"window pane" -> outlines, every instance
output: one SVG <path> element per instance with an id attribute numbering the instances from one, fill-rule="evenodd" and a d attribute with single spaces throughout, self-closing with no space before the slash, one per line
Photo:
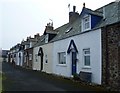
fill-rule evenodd
<path id="1" fill-rule="evenodd" d="M 88 15 L 86 18 L 85 16 L 83 23 L 84 21 L 84 29 L 89 29 L 90 28 L 90 24 L 89 20 L 90 22 L 89 17 Z"/>
<path id="2" fill-rule="evenodd" d="M 90 56 L 84 56 L 85 64 L 86 66 L 90 66 Z"/>
<path id="3" fill-rule="evenodd" d="M 89 27 L 89 22 L 85 23 L 85 29 L 88 29 Z"/>
<path id="4" fill-rule="evenodd" d="M 32 60 L 32 54 L 29 54 L 29 60 Z"/>
<path id="5" fill-rule="evenodd" d="M 59 64 L 66 64 L 66 59 L 65 52 L 60 52 L 62 53 L 58 53 L 59 60 Z"/>

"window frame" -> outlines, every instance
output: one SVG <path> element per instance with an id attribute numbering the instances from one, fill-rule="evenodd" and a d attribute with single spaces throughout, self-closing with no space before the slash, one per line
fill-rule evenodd
<path id="1" fill-rule="evenodd" d="M 91 53 L 90 48 L 86 48 L 84 49 L 83 50 L 83 61 L 84 67 L 91 67 Z M 86 62 L 85 59 L 85 57 L 89 57 L 89 63 Z M 85 53 L 85 52 L 89 52 L 90 53 Z M 89 65 L 87 65 L 88 63 Z"/>
<path id="2" fill-rule="evenodd" d="M 58 55 L 58 64 L 61 65 L 66 65 L 66 52 L 59 52 Z M 63 59 L 63 57 L 64 57 L 64 58 Z M 61 60 L 61 58 L 62 58 L 62 59 Z M 62 63 L 62 61 L 63 61 L 63 62 Z"/>
<path id="3" fill-rule="evenodd" d="M 82 23 L 82 29 L 83 33 L 85 31 L 87 31 L 91 29 L 91 15 L 86 14 L 86 15 L 83 16 Z M 86 29 L 87 26 L 86 25 L 90 26 L 87 28 Z M 87 22 L 84 21 L 87 20 Z"/>
<path id="4" fill-rule="evenodd" d="M 29 59 L 31 62 L 32 58 L 32 54 L 29 54 Z"/>

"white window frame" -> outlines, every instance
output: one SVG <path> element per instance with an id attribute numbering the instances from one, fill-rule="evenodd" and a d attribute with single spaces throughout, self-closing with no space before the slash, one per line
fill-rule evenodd
<path id="1" fill-rule="evenodd" d="M 65 65 L 66 63 L 66 52 L 59 52 L 58 55 L 58 64 Z"/>
<path id="2" fill-rule="evenodd" d="M 87 31 L 91 29 L 91 15 L 84 15 L 82 21 L 82 31 L 84 31 L 82 32 Z M 89 25 L 88 29 L 87 27 L 86 29 L 86 25 Z M 87 20 L 86 22 L 84 21 Z"/>
<path id="3" fill-rule="evenodd" d="M 29 60 L 32 60 L 32 54 L 29 54 Z"/>
<path id="4" fill-rule="evenodd" d="M 30 42 L 30 49 L 32 46 L 32 42 Z"/>
<path id="5" fill-rule="evenodd" d="M 90 49 L 91 48 L 85 48 L 87 49 L 83 49 L 83 59 L 84 67 L 90 67 L 91 65 L 91 59 L 90 52 L 91 54 Z M 86 65 L 85 57 L 89 57 L 89 65 Z"/>

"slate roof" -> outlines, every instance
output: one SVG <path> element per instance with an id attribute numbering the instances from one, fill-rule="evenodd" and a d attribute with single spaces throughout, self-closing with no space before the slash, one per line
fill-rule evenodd
<path id="1" fill-rule="evenodd" d="M 20 44 L 25 45 L 29 45 L 29 42 L 28 41 L 24 41 Z"/>
<path id="2" fill-rule="evenodd" d="M 31 38 L 27 41 L 34 42 L 38 41 L 37 40 L 36 38 Z"/>
<path id="3" fill-rule="evenodd" d="M 57 34 L 57 31 L 51 30 L 47 30 L 46 33 L 55 34 Z"/>
<path id="4" fill-rule="evenodd" d="M 38 41 L 33 47 L 35 47 L 46 44 L 45 41 L 45 35 L 43 35 L 45 34 L 41 35 Z M 59 32 L 62 33 L 61 31 L 66 28 L 68 24 L 66 24 L 62 26 L 57 28 L 57 29 L 54 30 L 55 34 L 57 33 L 57 36 Z M 50 41 L 49 41 L 50 43 L 53 39 Z M 52 32 L 53 32 L 53 31 L 52 30 Z"/>
<path id="5" fill-rule="evenodd" d="M 38 40 L 38 42 L 37 42 L 32 46 L 35 47 L 45 44 L 45 35 L 43 33 L 43 36 L 42 34 Z"/>
<path id="6" fill-rule="evenodd" d="M 82 16 L 81 16 L 84 11 L 85 13 L 94 15 L 98 16 L 103 17 L 99 23 L 92 29 L 90 31 L 91 31 L 94 29 L 100 28 L 107 25 L 113 24 L 117 22 L 120 22 L 120 2 L 112 2 L 98 9 L 94 10 L 89 9 L 84 7 L 81 13 L 80 14 L 79 18 L 74 22 L 71 24 L 67 23 L 61 26 L 56 29 L 55 28 L 55 32 L 59 32 L 57 34 L 50 42 L 54 42 L 55 41 L 60 40 L 73 36 L 81 34 L 88 32 L 90 32 L 88 31 L 84 32 L 81 32 L 81 26 L 82 28 L 81 23 Z M 45 44 L 44 37 L 45 39 L 45 35 L 42 35 L 38 42 L 39 43 L 36 43 L 34 47 Z M 105 13 L 105 18 L 104 20 L 103 13 Z"/>
<path id="7" fill-rule="evenodd" d="M 99 27 L 103 27 L 103 26 L 110 25 L 110 24 L 113 24 L 118 22 L 120 22 L 120 2 L 113 2 L 98 9 L 96 11 L 102 11 L 103 13 L 105 13 L 105 19 L 102 19 L 99 25 Z M 103 11 L 103 10 L 105 10 Z M 104 12 L 104 11 L 106 11 Z"/>
<path id="8" fill-rule="evenodd" d="M 50 42 L 57 41 L 57 40 L 65 39 L 65 38 L 76 35 L 81 32 L 81 25 L 80 25 L 81 21 L 80 21 L 80 18 L 77 19 L 73 24 L 70 24 L 68 23 L 55 30 L 59 30 L 57 36 L 55 38 L 53 38 L 53 40 Z M 69 30 L 70 29 L 70 31 L 67 32 L 67 30 Z M 71 28 L 71 29 L 70 28 Z"/>
<path id="9" fill-rule="evenodd" d="M 80 14 L 81 16 L 84 11 L 85 13 L 94 15 L 103 17 L 103 16 L 102 12 L 98 11 L 94 11 L 90 9 L 83 7 L 82 12 Z"/>
<path id="10" fill-rule="evenodd" d="M 92 29 L 91 30 L 95 29 L 108 25 L 115 23 L 120 21 L 120 1 L 119 3 L 117 2 L 113 2 L 109 4 L 102 7 L 98 9 L 93 11 L 93 10 L 86 8 L 84 8 L 82 9 L 86 11 L 84 12 L 88 12 L 88 14 L 91 14 L 99 16 L 103 16 L 103 7 L 105 10 L 105 20 L 104 18 Z M 52 42 L 63 39 L 76 35 L 82 34 L 90 31 L 82 32 L 81 31 L 81 20 L 82 16 L 80 14 L 80 16 L 75 22 L 71 24 L 67 23 L 66 26 L 63 27 L 62 25 L 60 29 L 58 28 L 59 30 L 57 35 L 52 41 Z M 67 34 L 66 31 L 66 30 L 70 28 L 71 27 L 72 27 L 71 32 L 70 30 Z M 82 14 L 83 11 L 80 13 Z"/>

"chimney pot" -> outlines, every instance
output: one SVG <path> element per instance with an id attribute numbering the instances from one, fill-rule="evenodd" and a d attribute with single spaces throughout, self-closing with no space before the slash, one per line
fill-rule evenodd
<path id="1" fill-rule="evenodd" d="M 83 7 L 85 7 L 85 3 L 83 3 Z"/>
<path id="2" fill-rule="evenodd" d="M 76 6 L 73 6 L 73 12 L 77 11 L 76 10 Z"/>
<path id="3" fill-rule="evenodd" d="M 38 32 L 35 36 L 34 34 L 34 38 L 38 38 L 39 37 L 39 33 Z"/>

